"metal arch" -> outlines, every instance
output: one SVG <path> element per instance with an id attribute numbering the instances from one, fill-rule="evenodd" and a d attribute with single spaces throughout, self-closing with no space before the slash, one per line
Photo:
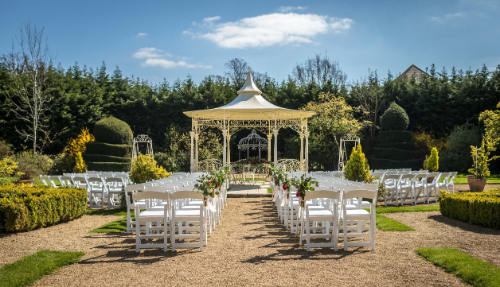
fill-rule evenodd
<path id="1" fill-rule="evenodd" d="M 152 142 L 152 140 L 148 135 L 144 134 L 138 134 L 133 140 L 133 146 L 132 159 L 131 166 L 133 163 L 134 159 L 138 156 L 139 150 L 139 143 L 145 143 L 147 144 L 146 149 L 146 154 L 148 154 L 152 157 L 154 157 Z"/>
<path id="2" fill-rule="evenodd" d="M 344 171 L 345 166 L 345 162 L 346 164 L 348 160 L 347 157 L 347 153 L 346 142 L 354 142 L 354 147 L 356 148 L 359 143 L 360 145 L 360 138 L 354 134 L 348 134 L 346 135 L 340 139 L 339 152 L 338 170 L 340 171 Z"/>
<path id="3" fill-rule="evenodd" d="M 239 142 L 237 146 L 240 151 L 245 151 L 249 149 L 253 149 L 254 150 L 256 149 L 267 150 L 268 146 L 268 140 L 262 137 L 258 134 L 257 133 L 255 129 L 252 129 L 251 133 L 246 137 L 242 138 Z"/>

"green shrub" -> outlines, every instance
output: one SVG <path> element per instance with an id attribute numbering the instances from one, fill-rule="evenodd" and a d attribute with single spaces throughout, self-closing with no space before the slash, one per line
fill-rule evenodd
<path id="1" fill-rule="evenodd" d="M 391 148 L 395 149 L 408 150 L 413 151 L 414 149 L 414 143 L 412 142 L 381 142 L 377 144 L 378 149 L 379 148 Z"/>
<path id="2" fill-rule="evenodd" d="M 87 204 L 87 192 L 85 189 L 67 188 L 59 188 L 35 187 L 24 185 L 4 185 L 0 187 L 0 230 L 8 232 L 27 231 L 38 228 L 56 224 L 58 222 L 66 222 L 82 216 L 85 212 Z"/>
<path id="3" fill-rule="evenodd" d="M 380 119 L 381 125 L 381 130 L 406 130 L 409 125 L 409 118 L 405 110 L 394 102 L 389 105 L 389 107 L 384 113 Z"/>
<path id="4" fill-rule="evenodd" d="M 394 160 L 383 159 L 372 157 L 369 158 L 370 165 L 372 169 L 393 169 L 406 168 L 410 168 L 413 170 L 420 170 L 422 167 L 422 160 L 418 159 L 412 160 L 402 160 L 398 161 Z"/>
<path id="5" fill-rule="evenodd" d="M 50 169 L 50 173 L 53 174 L 60 174 L 68 172 L 72 172 L 73 168 L 75 164 L 73 157 L 69 156 L 66 152 L 62 152 L 54 157 L 52 165 Z"/>
<path id="6" fill-rule="evenodd" d="M 429 158 L 427 162 L 426 169 L 430 171 L 438 171 L 439 167 L 439 159 L 438 152 L 436 148 L 432 148 L 430 157 Z"/>
<path id="7" fill-rule="evenodd" d="M 130 172 L 130 180 L 135 183 L 144 183 L 153 180 L 166 177 L 170 175 L 170 173 L 166 172 L 163 167 L 158 167 L 157 162 L 149 155 L 145 155 L 141 154 L 134 159 L 133 166 Z"/>
<path id="8" fill-rule="evenodd" d="M 498 229 L 500 229 L 500 189 L 493 189 L 483 192 L 467 192 L 453 193 L 441 192 L 439 199 L 441 213 L 445 216 L 454 219 L 477 225 Z"/>
<path id="9" fill-rule="evenodd" d="M 75 165 L 73 169 L 73 172 L 76 173 L 83 173 L 87 171 L 87 167 L 83 160 L 81 152 L 76 152 L 75 155 Z"/>
<path id="10" fill-rule="evenodd" d="M 403 160 L 416 158 L 416 154 L 415 152 L 411 150 L 407 150 L 392 148 L 373 148 L 373 156 L 377 158 L 381 158 L 391 160 Z"/>
<path id="11" fill-rule="evenodd" d="M 98 121 L 94 126 L 93 133 L 97 142 L 100 142 L 112 144 L 124 144 L 131 145 L 133 141 L 133 134 L 131 129 L 129 125 L 125 122 L 113 117 L 105 117 Z"/>
<path id="12" fill-rule="evenodd" d="M 131 158 L 132 152 L 132 145 L 119 144 L 111 144 L 99 142 L 88 142 L 87 145 L 87 149 L 84 155 L 88 154 L 103 155 L 122 157 L 127 157 Z"/>
<path id="13" fill-rule="evenodd" d="M 130 163 L 107 162 L 93 162 L 89 161 L 85 163 L 87 164 L 87 169 L 93 171 L 123 171 L 128 172 L 130 169 Z"/>
<path id="14" fill-rule="evenodd" d="M 12 160 L 16 162 L 18 166 L 18 171 L 24 173 L 19 177 L 24 180 L 27 179 L 32 179 L 41 175 L 47 174 L 52 165 L 52 159 L 45 155 L 42 155 L 38 153 L 34 154 L 30 151 L 23 151 L 12 156 Z"/>
<path id="15" fill-rule="evenodd" d="M 390 145 L 396 143 L 412 143 L 412 135 L 410 131 L 397 131 L 399 130 L 391 131 L 387 131 L 381 130 L 378 135 L 378 139 L 380 143 L 386 143 Z"/>
<path id="16" fill-rule="evenodd" d="M 450 171 L 466 172 L 469 167 L 472 166 L 473 161 L 470 155 L 470 146 L 477 146 L 481 144 L 481 131 L 477 126 L 469 125 L 463 125 L 461 126 L 456 126 L 447 138 L 446 145 L 446 149 L 440 152 L 440 162 L 439 162 L 441 170 Z"/>
<path id="17" fill-rule="evenodd" d="M 6 157 L 10 156 L 12 153 L 12 149 L 11 145 L 9 145 L 6 141 L 2 140 L 0 140 L 0 160 L 1 160 Z"/>
<path id="18" fill-rule="evenodd" d="M 82 154 L 83 158 L 87 163 L 87 161 L 98 162 L 111 162 L 122 163 L 126 163 L 130 165 L 131 161 L 131 157 L 126 157 L 112 156 L 97 154 Z"/>
<path id="19" fill-rule="evenodd" d="M 5 185 L 10 184 L 20 179 L 18 178 L 20 177 L 0 177 L 0 185 Z"/>
<path id="20" fill-rule="evenodd" d="M 347 161 L 346 167 L 344 173 L 346 179 L 355 181 L 366 182 L 368 183 L 373 181 L 373 177 L 370 174 L 370 169 L 368 163 L 364 154 L 362 150 L 361 144 L 357 144 L 357 148 L 353 148 L 348 163 Z"/>

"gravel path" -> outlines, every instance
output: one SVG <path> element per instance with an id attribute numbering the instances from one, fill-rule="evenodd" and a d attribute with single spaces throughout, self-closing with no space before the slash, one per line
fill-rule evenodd
<path id="1" fill-rule="evenodd" d="M 157 249 L 144 250 L 139 254 L 135 253 L 135 236 L 123 234 L 91 234 L 86 232 L 118 217 L 114 216 L 87 216 L 72 222 L 30 232 L 0 237 L 0 253 L 1 263 L 10 262 L 40 249 L 73 250 L 83 251 L 87 254 L 78 262 L 36 282 L 36 286 L 141 285 L 170 285 L 174 286 L 210 284 L 225 285 L 274 285 L 285 286 L 308 285 L 358 285 L 389 286 L 401 285 L 426 286 L 459 286 L 464 285 L 460 280 L 419 257 L 414 250 L 419 247 L 456 247 L 500 267 L 500 231 L 477 227 L 444 218 L 439 212 L 401 213 L 387 214 L 387 216 L 400 221 L 415 228 L 414 232 L 376 232 L 376 250 L 372 252 L 367 247 L 335 252 L 331 249 L 314 249 L 308 253 L 303 246 L 298 247 L 298 239 L 290 235 L 278 222 L 273 204 L 268 198 L 235 198 L 228 201 L 229 205 L 223 212 L 223 221 L 210 239 L 204 253 L 196 249 L 181 249 L 174 254 Z"/>

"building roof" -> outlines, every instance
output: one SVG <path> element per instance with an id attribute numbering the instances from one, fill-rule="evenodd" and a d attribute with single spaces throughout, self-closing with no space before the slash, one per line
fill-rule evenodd
<path id="1" fill-rule="evenodd" d="M 416 66 L 412 64 L 410 67 L 399 76 L 398 75 L 397 79 L 404 77 L 410 78 L 412 77 L 419 78 L 425 75 L 429 76 L 426 72 Z"/>

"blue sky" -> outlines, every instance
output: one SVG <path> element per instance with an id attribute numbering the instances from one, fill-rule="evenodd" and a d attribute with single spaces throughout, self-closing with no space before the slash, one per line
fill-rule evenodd
<path id="1" fill-rule="evenodd" d="M 500 62 L 500 1 L 477 0 L 435 1 L 141 1 L 1 1 L 2 15 L 0 19 L 0 54 L 9 52 L 20 23 L 30 21 L 45 29 L 49 45 L 57 60 L 66 68 L 78 61 L 80 66 L 99 67 L 104 60 L 110 73 L 119 66 L 125 76 L 133 76 L 157 82 L 165 78 L 172 83 L 176 78 L 185 79 L 189 73 L 197 83 L 207 75 L 224 74 L 224 62 L 237 56 L 246 59 L 254 70 L 267 73 L 278 80 L 286 79 L 295 65 L 318 53 L 327 54 L 330 59 L 338 61 L 351 81 L 367 75 L 369 69 L 377 70 L 384 78 L 389 70 L 395 75 L 402 72 L 413 63 L 423 69 L 435 63 L 439 71 L 444 65 L 449 71 L 453 65 L 460 69 L 481 68 L 483 64 L 493 70 Z"/>

